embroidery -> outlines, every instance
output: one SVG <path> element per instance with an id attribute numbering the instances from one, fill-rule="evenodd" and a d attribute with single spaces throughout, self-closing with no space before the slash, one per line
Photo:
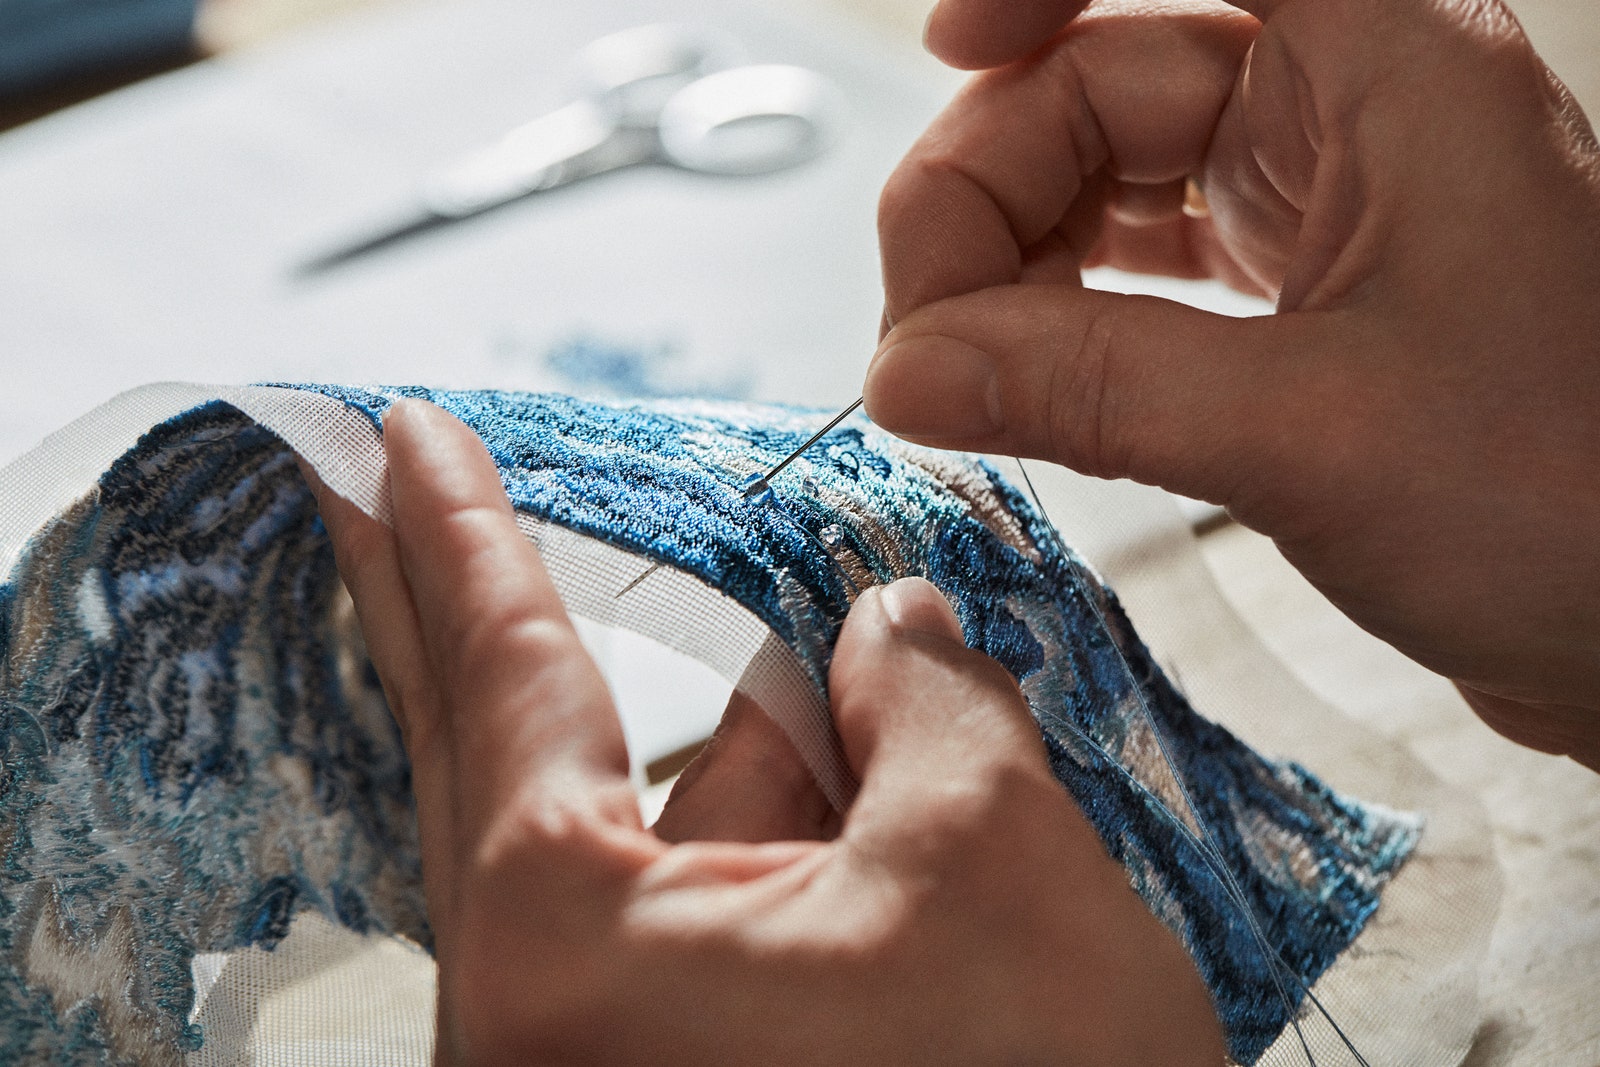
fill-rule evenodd
<path id="1" fill-rule="evenodd" d="M 204 1041 L 185 1021 L 193 996 L 189 965 L 194 953 L 276 943 L 297 911 L 311 909 L 345 926 L 427 940 L 407 765 L 334 569 L 325 534 L 292 458 L 278 440 L 224 404 L 209 404 L 156 428 L 102 477 L 95 492 L 37 534 L 0 601 L 0 1062 L 160 1062 Z M 771 408 L 697 402 L 611 404 L 545 395 L 315 387 L 378 420 L 394 396 L 423 396 L 458 414 L 486 440 L 516 508 L 694 575 L 750 609 L 793 649 L 818 687 L 854 590 L 912 573 L 928 577 L 953 601 L 969 641 L 1018 677 L 1045 738 L 1052 766 L 1155 914 L 1183 940 L 1216 1002 L 1235 1060 L 1252 1063 L 1290 1021 L 1266 957 L 1203 852 L 1143 710 L 1147 706 L 1226 864 L 1285 964 L 1309 986 L 1353 941 L 1420 835 L 1420 820 L 1341 797 L 1297 765 L 1267 760 L 1191 710 L 1154 664 L 1110 592 L 1054 546 L 1037 512 L 983 461 L 913 447 L 854 422 L 839 428 L 773 482 L 782 511 L 746 500 L 743 485 L 809 434 L 816 416 Z"/>

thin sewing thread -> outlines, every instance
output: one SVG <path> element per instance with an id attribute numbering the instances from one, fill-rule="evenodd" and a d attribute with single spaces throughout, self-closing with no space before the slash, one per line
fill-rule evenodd
<path id="1" fill-rule="evenodd" d="M 1290 1022 L 1308 1062 L 1315 1067 L 1316 1061 L 1280 977 L 1284 973 L 1292 978 L 1334 1031 L 1341 1042 L 1362 1067 L 1371 1067 L 1341 1027 L 1297 973 L 1283 960 L 1281 955 L 1268 941 L 1250 904 L 1221 853 L 1214 834 L 1196 805 L 1170 753 L 1166 740 L 1153 715 L 1121 648 L 1113 644 L 1144 718 L 1184 802 L 1206 839 L 1195 842 L 1210 867 L 1220 878 L 1228 895 L 1242 911 L 1253 938 L 1262 950 L 1279 995 L 1291 1013 Z M 1083 581 L 1082 567 L 1068 552 L 1036 489 L 1021 458 L 1017 457 L 1016 462 L 1035 506 L 1056 549 L 1074 573 L 1074 580 Z M 1178 817 L 1157 798 L 1152 798 L 1192 840 L 1193 835 Z M 1093 596 L 1085 596 L 1103 629 L 1107 624 L 1099 604 Z M 1110 759 L 1109 755 L 1072 724 L 1067 725 Z"/>
<path id="2" fill-rule="evenodd" d="M 1208 825 L 1194 803 L 1149 709 L 1138 681 L 1119 646 L 1111 642 L 1147 724 L 1184 803 L 1200 829 L 1204 840 L 1196 842 L 1203 858 L 1222 882 L 1226 893 L 1240 909 L 1268 967 L 1277 993 L 1290 1015 L 1290 1022 L 1308 1062 L 1315 1067 L 1315 1060 L 1278 973 L 1281 959 L 1266 938 L 1248 902 L 1232 875 Z M 1058 553 L 1071 570 L 1073 581 L 1083 583 L 1086 601 L 1103 629 L 1109 629 L 1097 600 L 1087 593 L 1090 588 L 1047 512 L 1024 464 L 1018 456 L 1016 461 L 1035 506 Z M 1158 809 L 1166 812 L 1175 825 L 1183 826 L 1182 820 L 1156 797 Z M 1090 740 L 1090 744 L 1104 755 L 1114 765 L 1121 766 L 1102 747 Z M 1074 732 L 1085 735 L 1074 727 Z"/>

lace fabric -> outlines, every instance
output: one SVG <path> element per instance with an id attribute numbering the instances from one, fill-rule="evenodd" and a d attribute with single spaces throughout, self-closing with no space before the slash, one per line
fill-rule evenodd
<path id="1" fill-rule="evenodd" d="M 278 945 L 302 912 L 353 933 L 428 943 L 404 755 L 365 657 L 322 530 L 284 438 L 310 456 L 327 482 L 376 516 L 385 517 L 379 417 L 395 395 L 424 395 L 466 420 L 489 444 L 526 533 L 538 540 L 570 610 L 641 631 L 709 662 L 762 704 L 784 728 L 839 806 L 854 787 L 826 717 L 825 678 L 832 641 L 857 589 L 911 573 L 929 577 L 954 603 L 970 644 L 995 657 L 1021 681 L 1058 774 L 1146 901 L 1188 948 L 1213 994 L 1237 1062 L 1259 1061 L 1305 1006 L 1305 995 L 1362 934 L 1423 832 L 1420 818 L 1342 796 L 1298 764 L 1266 759 L 1191 708 L 1156 666 L 1111 594 L 1077 557 L 1058 551 L 1040 516 L 991 464 L 908 446 L 859 422 L 843 425 L 776 480 L 774 500 L 747 499 L 745 482 L 807 437 L 816 417 L 782 409 L 690 402 L 607 404 L 549 395 L 312 388 L 233 391 L 225 404 L 176 393 L 170 416 L 106 469 L 87 496 L 38 526 L 0 595 L 0 729 L 6 748 L 0 826 L 9 878 L 1 888 L 0 1047 L 6 1062 L 170 1062 L 207 1049 L 194 978 L 195 957 Z M 0 530 L 29 525 L 13 508 Z"/>

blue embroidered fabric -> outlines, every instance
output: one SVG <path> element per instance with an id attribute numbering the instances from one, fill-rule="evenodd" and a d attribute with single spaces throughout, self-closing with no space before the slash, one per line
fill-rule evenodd
<path id="1" fill-rule="evenodd" d="M 407 763 L 336 574 L 326 536 L 291 455 L 277 438 L 219 402 L 157 426 L 101 477 L 97 489 L 35 536 L 0 600 L 0 1063 L 157 1063 L 205 1041 L 189 1019 L 194 954 L 278 943 L 295 913 L 311 909 L 353 930 L 398 934 L 429 944 Z M 913 573 L 929 578 L 953 601 L 970 645 L 994 657 L 1021 682 L 1057 774 L 1156 915 L 1184 942 L 1214 998 L 1235 1060 L 1252 1064 L 1303 1007 L 1304 991 L 1348 947 L 1378 907 L 1381 890 L 1417 844 L 1420 820 L 1341 797 L 1297 764 L 1266 759 L 1193 711 L 1156 666 L 1110 592 L 1055 543 L 1038 512 L 984 461 L 913 447 L 856 422 L 838 428 L 775 480 L 771 498 L 746 498 L 746 480 L 808 437 L 816 416 L 782 409 L 699 402 L 604 403 L 552 395 L 306 386 L 379 420 L 396 396 L 424 396 L 462 418 L 487 442 L 515 508 L 694 575 L 754 613 L 793 650 L 820 690 L 840 624 L 857 589 Z M 1167 768 L 1163 749 L 1182 777 L 1193 811 Z"/>

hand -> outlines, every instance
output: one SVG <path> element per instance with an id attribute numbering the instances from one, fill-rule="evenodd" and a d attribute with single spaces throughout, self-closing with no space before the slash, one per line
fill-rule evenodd
<path id="1" fill-rule="evenodd" d="M 923 443 L 1053 459 L 1090 474 L 1132 478 L 1225 505 L 1239 521 L 1272 537 L 1288 560 L 1356 622 L 1455 683 L 1487 722 L 1518 741 L 1600 766 L 1600 155 L 1588 122 L 1497 0 L 1239 0 L 1235 9 L 1213 4 L 1101 3 L 1076 18 L 1079 0 L 943 0 L 929 23 L 929 47 L 957 65 L 984 67 L 909 154 L 886 186 L 879 209 L 889 330 L 866 377 L 866 409 L 881 426 Z M 1164 301 L 1084 291 L 1078 269 L 1098 264 L 1183 277 L 1213 277 L 1278 299 L 1278 315 L 1236 321 Z M 1210 211 L 1184 211 L 1186 178 L 1202 186 Z"/>
<path id="2" fill-rule="evenodd" d="M 1221 1032 L 1193 963 L 1141 902 L 1048 768 L 1042 743 L 1014 681 L 993 661 L 965 648 L 954 614 L 932 586 L 915 579 L 862 593 L 839 639 L 830 675 L 834 717 L 862 791 L 840 825 L 830 828 L 811 778 L 766 715 L 737 699 L 702 765 L 683 776 L 654 832 L 641 826 L 619 723 L 601 677 L 580 644 L 535 550 L 519 533 L 494 465 L 473 433 L 438 409 L 413 401 L 396 405 L 384 424 L 396 526 L 393 533 L 317 485 L 320 505 L 412 762 L 428 904 L 439 967 L 439 1062 L 452 1064 L 605 1063 L 941 1063 L 1221 1064 Z"/>

